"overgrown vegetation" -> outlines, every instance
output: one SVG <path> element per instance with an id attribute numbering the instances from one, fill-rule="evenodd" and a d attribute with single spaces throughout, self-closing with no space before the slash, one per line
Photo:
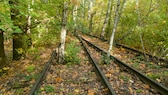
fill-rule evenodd
<path id="1" fill-rule="evenodd" d="M 80 47 L 77 46 L 75 41 L 72 42 L 66 45 L 67 46 L 65 52 L 65 56 L 66 64 L 72 64 L 77 63 L 77 65 L 80 61 L 80 58 L 76 56 L 79 56 L 77 55 L 80 50 Z"/>

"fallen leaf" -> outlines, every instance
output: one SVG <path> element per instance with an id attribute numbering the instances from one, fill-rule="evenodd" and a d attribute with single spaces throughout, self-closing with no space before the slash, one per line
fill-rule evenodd
<path id="1" fill-rule="evenodd" d="M 141 63 L 140 66 L 141 68 L 145 68 L 147 66 L 145 64 Z"/>
<path id="2" fill-rule="evenodd" d="M 107 77 L 111 77 L 111 74 L 109 73 L 104 75 Z"/>
<path id="3" fill-rule="evenodd" d="M 125 49 L 121 47 L 121 51 L 124 51 Z"/>
<path id="4" fill-rule="evenodd" d="M 88 89 L 88 95 L 94 95 L 95 91 L 90 89 L 89 91 Z"/>
<path id="5" fill-rule="evenodd" d="M 149 85 L 145 85 L 144 88 L 146 89 L 150 89 L 150 86 Z"/>
<path id="6" fill-rule="evenodd" d="M 3 70 L 5 71 L 11 69 L 8 67 L 4 67 Z"/>
<path id="7" fill-rule="evenodd" d="M 114 73 L 114 70 L 109 70 L 109 73 L 112 74 Z"/>
<path id="8" fill-rule="evenodd" d="M 44 87 L 43 87 L 39 89 L 42 91 L 44 91 Z"/>
<path id="9" fill-rule="evenodd" d="M 104 88 L 103 91 L 103 92 L 107 92 L 108 90 L 108 88 Z"/>
<path id="10" fill-rule="evenodd" d="M 62 78 L 60 77 L 58 77 L 56 78 L 55 79 L 56 82 L 61 82 L 62 80 Z"/>
<path id="11" fill-rule="evenodd" d="M 133 95 L 133 89 L 130 87 L 128 87 L 131 95 L 132 93 Z"/>
<path id="12" fill-rule="evenodd" d="M 73 90 L 76 92 L 74 93 L 79 93 L 81 91 L 78 89 Z"/>

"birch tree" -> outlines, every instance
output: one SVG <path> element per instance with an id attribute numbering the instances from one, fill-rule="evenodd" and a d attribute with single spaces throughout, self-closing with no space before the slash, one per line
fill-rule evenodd
<path id="1" fill-rule="evenodd" d="M 89 23 L 89 31 L 92 32 L 93 20 L 93 18 L 96 13 L 97 12 L 93 12 L 92 14 L 91 12 L 91 15 Z"/>
<path id="2" fill-rule="evenodd" d="M 93 1 L 91 0 L 89 0 L 89 5 L 88 16 L 89 26 L 89 30 L 91 33 L 92 29 L 92 22 L 93 16 L 96 14 L 91 12 L 93 5 Z"/>
<path id="3" fill-rule="evenodd" d="M 141 20 L 139 6 L 139 0 L 136 0 L 137 11 L 138 19 L 138 28 L 140 31 L 139 37 L 140 37 L 141 44 L 144 55 L 144 58 L 146 58 L 145 50 L 144 43 L 142 37 L 142 33 L 140 29 L 141 27 L 142 21 Z M 151 5 L 150 4 L 150 6 L 151 6 Z"/>
<path id="4" fill-rule="evenodd" d="M 91 0 L 89 0 L 89 5 L 88 14 L 88 18 L 89 22 L 91 18 L 91 12 L 93 5 L 93 1 Z"/>
<path id="5" fill-rule="evenodd" d="M 75 5 L 73 9 L 73 15 L 74 27 L 74 34 L 77 35 L 77 19 L 78 7 L 78 3 L 77 5 L 78 1 L 79 0 L 75 0 Z"/>
<path id="6" fill-rule="evenodd" d="M 116 30 L 119 19 L 119 12 L 120 0 L 118 0 L 117 3 L 116 11 L 115 14 L 114 25 L 112 30 L 112 34 L 110 38 L 110 43 L 108 44 L 110 44 L 107 54 L 107 59 L 108 57 L 107 61 L 107 63 L 109 58 L 110 60 L 110 53 L 112 49 L 114 40 L 114 37 Z"/>
<path id="7" fill-rule="evenodd" d="M 33 9 L 30 7 L 34 5 L 34 0 L 29 0 L 28 4 L 29 2 L 28 7 L 28 19 L 27 23 L 28 21 L 27 26 L 27 33 L 29 36 L 31 32 L 30 27 L 31 29 L 31 17 L 32 19 L 31 15 L 30 15 L 33 10 Z"/>
<path id="8" fill-rule="evenodd" d="M 82 17 L 85 18 L 85 0 L 82 0 Z"/>
<path id="9" fill-rule="evenodd" d="M 105 31 L 105 30 L 107 26 L 108 20 L 109 22 L 109 17 L 111 10 L 111 6 L 112 0 L 108 0 L 108 8 L 106 14 L 106 18 L 105 18 L 103 26 L 101 32 L 100 38 L 103 39 L 104 39 Z"/>
<path id="10" fill-rule="evenodd" d="M 65 62 L 65 58 L 64 54 L 65 46 L 66 32 L 67 31 L 66 28 L 67 14 L 67 4 L 64 0 L 63 4 L 64 2 L 63 6 L 62 17 L 62 21 L 61 32 L 60 39 L 61 37 L 60 45 L 58 51 L 58 62 L 60 63 L 64 63 Z"/>

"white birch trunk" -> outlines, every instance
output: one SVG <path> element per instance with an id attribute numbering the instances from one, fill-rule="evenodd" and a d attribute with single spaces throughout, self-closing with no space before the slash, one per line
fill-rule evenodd
<path id="1" fill-rule="evenodd" d="M 31 24 L 31 15 L 30 15 L 33 10 L 33 9 L 30 7 L 34 5 L 34 0 L 32 0 L 31 3 L 29 1 L 28 8 L 28 21 L 27 34 L 31 35 L 30 34 L 31 32 L 30 28 Z"/>
<path id="2" fill-rule="evenodd" d="M 120 0 L 118 0 L 117 5 L 115 16 L 114 25 L 112 30 L 112 34 L 110 40 L 110 44 L 107 55 L 108 59 L 110 57 L 110 53 L 113 47 L 114 37 L 116 30 L 119 18 L 119 12 Z"/>
<path id="3" fill-rule="evenodd" d="M 61 36 L 60 38 L 61 38 L 59 49 L 58 54 L 58 62 L 60 63 L 64 63 L 65 62 L 64 51 L 65 47 L 66 33 L 66 25 L 67 11 L 67 6 L 66 2 L 64 2 L 63 9 L 62 22 Z"/>
<path id="4" fill-rule="evenodd" d="M 82 6 L 83 4 L 82 8 L 83 7 L 82 9 L 83 13 L 82 11 L 82 16 L 84 19 L 85 11 L 85 0 L 82 0 Z"/>
<path id="5" fill-rule="evenodd" d="M 138 15 L 138 28 L 141 28 L 141 21 L 139 7 L 139 0 L 136 0 L 137 11 Z M 140 38 L 142 48 L 144 55 L 145 60 L 146 58 L 145 50 L 144 43 L 142 37 L 142 33 L 140 29 L 139 39 Z M 150 10 L 150 9 L 149 8 L 149 10 Z"/>
<path id="6" fill-rule="evenodd" d="M 91 16 L 91 12 L 93 4 L 93 1 L 91 0 L 89 0 L 89 4 L 90 2 L 89 6 L 88 15 L 88 19 L 90 22 Z"/>
<path id="7" fill-rule="evenodd" d="M 111 11 L 111 2 L 112 4 L 111 0 L 108 0 L 108 7 L 105 20 L 102 28 L 100 38 L 103 39 L 104 39 L 105 31 L 107 24 L 109 20 L 109 16 Z"/>
<path id="8" fill-rule="evenodd" d="M 65 46 L 66 34 L 66 29 L 63 27 L 62 26 L 61 33 L 61 38 L 60 36 L 61 40 L 60 44 L 61 42 L 59 49 L 59 63 L 64 63 L 65 58 L 64 55 Z"/>

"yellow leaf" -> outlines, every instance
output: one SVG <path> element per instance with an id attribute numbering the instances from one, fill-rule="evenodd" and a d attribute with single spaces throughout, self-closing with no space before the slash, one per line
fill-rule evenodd
<path id="1" fill-rule="evenodd" d="M 105 74 L 106 77 L 111 77 L 111 76 L 110 72 L 109 74 Z"/>
<path id="2" fill-rule="evenodd" d="M 79 93 L 81 91 L 78 89 L 73 90 L 76 92 L 74 93 Z"/>
<path id="3" fill-rule="evenodd" d="M 124 51 L 125 49 L 121 47 L 121 51 Z"/>
<path id="4" fill-rule="evenodd" d="M 150 89 L 150 86 L 149 85 L 145 85 L 144 88 L 146 89 Z"/>
<path id="5" fill-rule="evenodd" d="M 56 82 L 61 82 L 62 80 L 62 78 L 60 77 L 58 77 L 56 78 L 55 79 Z"/>
<path id="6" fill-rule="evenodd" d="M 104 88 L 103 91 L 104 92 L 108 92 L 108 88 Z"/>
<path id="7" fill-rule="evenodd" d="M 165 20 L 161 22 L 164 24 L 167 22 Z"/>
<path id="8" fill-rule="evenodd" d="M 143 63 L 141 63 L 140 66 L 141 68 L 145 68 L 147 66 Z"/>
<path id="9" fill-rule="evenodd" d="M 88 90 L 88 95 L 94 95 L 95 91 L 94 93 L 94 90 Z"/>
<path id="10" fill-rule="evenodd" d="M 45 91 L 44 90 L 43 86 L 42 88 L 40 88 L 41 91 Z"/>
<path id="11" fill-rule="evenodd" d="M 11 69 L 8 67 L 4 67 L 3 70 L 5 71 Z"/>

